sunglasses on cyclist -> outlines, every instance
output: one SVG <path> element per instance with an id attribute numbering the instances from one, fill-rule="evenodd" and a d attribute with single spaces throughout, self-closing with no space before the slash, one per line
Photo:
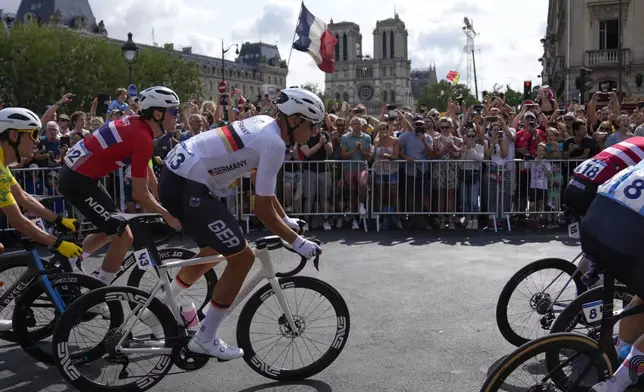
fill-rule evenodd
<path id="1" fill-rule="evenodd" d="M 33 141 L 37 141 L 38 139 L 39 131 L 38 129 L 34 129 L 22 130 L 16 129 L 17 132 L 22 133 L 28 133 L 30 137 Z"/>
<path id="2" fill-rule="evenodd" d="M 178 118 L 179 110 L 178 108 L 169 108 L 165 110 L 168 113 L 172 116 L 176 118 L 177 116 Z"/>

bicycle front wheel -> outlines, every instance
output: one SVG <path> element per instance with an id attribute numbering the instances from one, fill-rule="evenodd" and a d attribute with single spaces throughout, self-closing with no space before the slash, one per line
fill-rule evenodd
<path id="1" fill-rule="evenodd" d="M 586 287 L 581 281 L 581 274 L 575 274 L 576 266 L 569 261 L 557 258 L 547 258 L 530 263 L 513 275 L 503 289 L 497 302 L 496 317 L 499 330 L 505 339 L 510 343 L 518 347 L 537 337 L 548 334 L 551 325 L 558 315 L 578 294 L 585 291 Z"/>
<path id="2" fill-rule="evenodd" d="M 53 364 L 51 349 L 51 340 L 44 340 L 52 335 L 57 321 L 61 315 L 56 307 L 47 294 L 47 290 L 41 279 L 40 284 L 32 284 L 29 288 L 18 300 L 13 315 L 13 330 L 21 347 L 33 358 L 46 364 Z M 71 273 L 53 275 L 48 277 L 53 290 L 59 294 L 64 306 L 68 306 L 85 293 L 106 286 L 100 281 L 84 274 Z M 88 313 L 82 321 L 89 321 L 96 317 L 101 317 L 100 312 Z M 113 328 L 119 325 L 112 325 Z"/>
<path id="3" fill-rule="evenodd" d="M 296 276 L 278 280 L 297 330 L 293 331 L 285 316 L 270 284 L 262 286 L 247 302 L 240 314 L 237 326 L 237 342 L 244 351 L 244 360 L 256 372 L 267 378 L 282 381 L 300 380 L 313 376 L 326 368 L 338 357 L 345 345 L 349 334 L 350 320 L 348 308 L 342 296 L 330 285 L 318 279 L 304 276 Z M 287 365 L 287 360 L 293 363 Z"/>
<path id="4" fill-rule="evenodd" d="M 520 347 L 497 364 L 489 375 L 481 389 L 481 392 L 512 391 L 552 391 L 587 392 L 591 386 L 610 377 L 614 370 L 610 360 L 607 355 L 603 354 L 598 343 L 585 336 L 573 333 L 559 333 L 544 336 L 534 340 Z M 545 356 L 560 355 L 566 358 L 561 367 L 555 371 L 549 367 L 544 369 Z M 536 372 L 544 372 L 542 376 Z M 523 373 L 523 381 L 519 376 Z M 520 374 L 514 375 L 515 370 Z"/>

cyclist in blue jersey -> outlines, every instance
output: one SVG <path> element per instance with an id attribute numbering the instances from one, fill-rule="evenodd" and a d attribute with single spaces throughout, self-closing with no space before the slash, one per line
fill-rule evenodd
<path id="1" fill-rule="evenodd" d="M 604 268 L 614 273 L 615 278 L 633 290 L 637 295 L 628 306 L 630 307 L 642 304 L 644 296 L 644 253 L 642 249 L 644 238 L 644 231 L 640 231 L 644 226 L 644 160 L 635 165 L 625 169 L 600 186 L 596 197 L 590 206 L 581 226 L 581 246 L 585 254 Z M 591 392 L 621 392 L 637 380 L 640 375 L 644 374 L 644 334 L 644 315 L 639 315 L 620 320 L 620 341 L 633 345 L 628 355 L 611 379 L 593 386 Z"/>

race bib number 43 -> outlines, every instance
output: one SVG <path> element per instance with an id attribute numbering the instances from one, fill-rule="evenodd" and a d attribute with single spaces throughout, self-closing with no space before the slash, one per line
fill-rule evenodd
<path id="1" fill-rule="evenodd" d="M 605 168 L 608 165 L 605 163 L 592 158 L 585 161 L 581 164 L 575 168 L 574 173 L 581 175 L 591 180 L 595 179 Z"/>
<path id="2" fill-rule="evenodd" d="M 67 166 L 72 169 L 76 167 L 90 156 L 91 154 L 84 145 L 83 141 L 79 141 L 67 151 L 66 156 L 65 154 L 64 160 Z"/>

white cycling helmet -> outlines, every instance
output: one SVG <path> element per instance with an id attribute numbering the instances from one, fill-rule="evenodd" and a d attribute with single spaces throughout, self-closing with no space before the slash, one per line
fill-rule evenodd
<path id="1" fill-rule="evenodd" d="M 39 130 L 42 128 L 42 124 L 38 116 L 30 110 L 23 108 L 7 108 L 0 110 L 0 134 L 10 129 L 27 130 Z"/>
<path id="2" fill-rule="evenodd" d="M 154 86 L 146 89 L 140 92 L 138 102 L 139 105 L 142 110 L 153 108 L 178 108 L 180 105 L 180 101 L 177 94 L 172 90 L 166 87 L 160 86 Z"/>
<path id="3" fill-rule="evenodd" d="M 276 101 L 276 105 L 279 111 L 285 115 L 300 115 L 316 124 L 320 123 L 324 120 L 325 109 L 322 100 L 315 94 L 305 89 L 297 88 L 282 89 Z"/>

